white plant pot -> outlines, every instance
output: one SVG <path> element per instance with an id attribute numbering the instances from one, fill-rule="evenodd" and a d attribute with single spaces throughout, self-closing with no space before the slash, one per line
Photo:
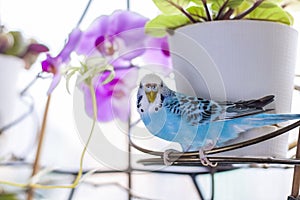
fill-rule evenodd
<path id="1" fill-rule="evenodd" d="M 187 26 L 177 29 L 174 33 L 169 36 L 169 40 L 170 50 L 175 71 L 175 78 L 177 90 L 183 93 L 216 100 L 225 100 L 234 101 L 251 99 L 260 97 L 271 94 L 275 94 L 275 103 L 272 103 L 271 107 L 276 108 L 276 112 L 281 113 L 289 113 L 291 108 L 292 95 L 297 49 L 297 39 L 298 35 L 297 31 L 290 27 L 280 24 L 271 22 L 243 20 L 235 21 L 219 21 L 196 24 Z M 241 156 L 262 156 L 285 157 L 287 150 L 288 134 L 279 137 L 263 143 L 229 153 Z M 264 131 L 251 132 L 250 138 L 267 133 Z"/>
<path id="2" fill-rule="evenodd" d="M 22 59 L 12 56 L 4 55 L 0 54 L 0 78 L 1 82 L 0 87 L 0 92 L 1 96 L 0 101 L 0 128 L 2 128 L 13 120 L 14 110 L 16 102 L 18 98 L 18 92 L 19 92 L 16 87 L 18 75 L 21 69 L 24 68 L 24 62 Z M 5 147 L 4 143 L 6 143 L 5 134 L 1 134 L 0 137 L 0 148 Z M 0 152 L 2 152 L 2 149 L 0 149 Z"/>

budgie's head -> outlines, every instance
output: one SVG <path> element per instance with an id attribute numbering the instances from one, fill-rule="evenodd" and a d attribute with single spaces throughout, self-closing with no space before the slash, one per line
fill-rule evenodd
<path id="1" fill-rule="evenodd" d="M 149 103 L 154 103 L 156 99 L 156 98 L 160 92 L 162 87 L 163 87 L 163 83 L 162 81 L 157 75 L 153 74 L 149 74 L 149 75 L 144 76 L 140 83 L 140 87 L 144 92 L 144 93 L 146 96 Z"/>
<path id="2" fill-rule="evenodd" d="M 144 76 L 140 83 L 139 89 L 137 95 L 137 107 L 139 112 L 142 113 L 146 111 L 157 111 L 161 108 L 163 99 L 163 94 L 165 90 L 167 88 L 164 84 L 160 77 L 154 74 L 149 74 L 145 76 Z"/>

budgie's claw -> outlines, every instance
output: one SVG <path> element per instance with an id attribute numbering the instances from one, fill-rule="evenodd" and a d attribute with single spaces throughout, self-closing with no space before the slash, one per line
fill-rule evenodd
<path id="1" fill-rule="evenodd" d="M 203 166 L 216 167 L 217 165 L 217 163 L 212 163 L 206 156 L 203 149 L 200 149 L 199 151 L 199 155 L 200 161 Z"/>
<path id="2" fill-rule="evenodd" d="M 163 160 L 165 165 L 167 166 L 171 166 L 174 162 L 175 161 L 170 161 L 169 155 L 171 154 L 169 153 L 178 153 L 179 151 L 172 149 L 168 149 L 164 152 L 163 156 Z"/>

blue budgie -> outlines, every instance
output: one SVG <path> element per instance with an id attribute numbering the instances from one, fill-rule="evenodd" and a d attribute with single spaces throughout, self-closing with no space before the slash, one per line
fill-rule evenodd
<path id="1" fill-rule="evenodd" d="M 168 141 L 176 142 L 180 144 L 184 152 L 193 151 L 199 151 L 199 155 L 202 165 L 213 165 L 206 157 L 204 152 L 218 146 L 222 146 L 227 142 L 236 138 L 242 133 L 248 130 L 269 125 L 274 125 L 289 120 L 300 119 L 300 114 L 267 114 L 266 111 L 271 111 L 262 108 L 274 100 L 274 95 L 269 95 L 259 99 L 234 102 L 218 102 L 197 97 L 189 96 L 176 92 L 168 88 L 161 78 L 154 74 L 149 74 L 142 78 L 137 95 L 137 108 L 143 122 L 151 134 Z M 172 164 L 167 161 L 167 156 L 173 150 L 166 150 L 164 157 L 165 164 Z"/>

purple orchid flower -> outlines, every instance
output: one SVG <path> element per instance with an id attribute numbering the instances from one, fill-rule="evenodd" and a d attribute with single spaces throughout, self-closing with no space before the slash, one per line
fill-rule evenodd
<path id="1" fill-rule="evenodd" d="M 144 63 L 143 67 L 148 69 L 154 72 L 160 73 L 166 76 L 172 72 L 172 65 L 170 57 L 170 53 L 168 43 L 166 38 L 150 38 L 148 42 L 146 51 L 140 59 L 142 63 Z"/>
<path id="2" fill-rule="evenodd" d="M 167 45 L 167 38 L 160 39 L 158 38 L 153 38 L 145 34 L 144 26 L 148 19 L 134 12 L 117 10 L 110 16 L 102 16 L 96 19 L 86 31 L 82 35 L 81 40 L 85 42 L 80 42 L 76 51 L 78 54 L 91 55 L 98 53 L 104 57 L 110 58 L 111 64 L 115 67 L 126 67 L 130 66 L 132 60 L 138 57 L 143 57 L 154 52 L 153 48 L 156 48 L 157 60 L 161 60 L 165 64 L 165 60 L 170 60 L 169 57 L 161 53 L 161 42 L 164 41 Z"/>
<path id="3" fill-rule="evenodd" d="M 76 29 L 70 34 L 68 42 L 62 51 L 55 57 L 48 56 L 46 60 L 42 62 L 43 71 L 54 73 L 53 81 L 48 92 L 51 93 L 58 83 L 61 78 L 60 68 L 64 64 L 68 63 L 72 52 L 89 57 L 90 56 L 98 56 L 106 59 L 109 65 L 113 65 L 115 72 L 115 76 L 112 81 L 104 85 L 102 83 L 108 76 L 108 71 L 94 77 L 93 84 L 95 89 L 97 104 L 99 121 L 109 121 L 114 118 L 118 118 L 123 121 L 128 120 L 129 108 L 129 95 L 131 90 L 136 86 L 137 70 L 132 64 L 133 59 L 140 58 L 145 64 L 158 64 L 162 66 L 159 68 L 160 72 L 169 73 L 171 68 L 169 55 L 165 53 L 168 52 L 167 38 L 153 38 L 145 34 L 144 30 L 144 26 L 148 19 L 134 12 L 117 10 L 109 16 L 101 16 L 94 21 L 84 32 Z M 82 82 L 80 87 L 84 93 L 85 98 L 86 112 L 92 117 L 93 109 L 91 95 L 86 83 Z M 157 71 L 156 66 L 153 70 Z"/>
<path id="4" fill-rule="evenodd" d="M 52 73 L 53 75 L 53 80 L 48 91 L 48 94 L 52 93 L 52 92 L 58 84 L 60 82 L 61 78 L 62 75 L 60 71 L 62 65 L 68 63 L 70 60 L 70 55 L 75 48 L 76 50 L 77 42 L 80 38 L 82 32 L 78 29 L 74 29 L 69 36 L 69 38 L 65 46 L 61 52 L 55 57 L 53 57 L 48 54 L 46 60 L 42 61 L 42 70 L 45 72 Z"/>

